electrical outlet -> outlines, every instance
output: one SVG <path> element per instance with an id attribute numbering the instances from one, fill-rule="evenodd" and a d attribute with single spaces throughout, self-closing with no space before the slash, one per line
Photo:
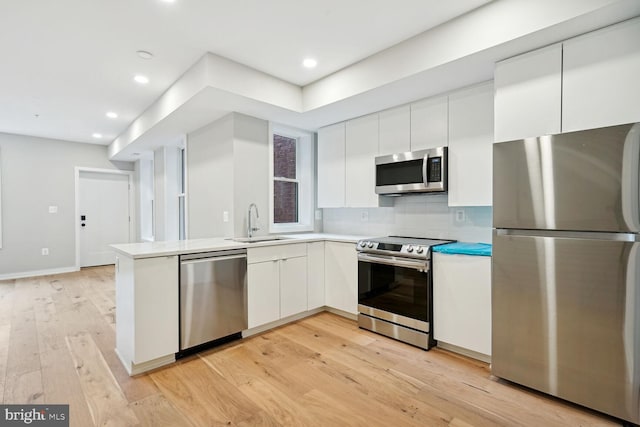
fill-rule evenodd
<path id="1" fill-rule="evenodd" d="M 315 220 L 321 220 L 322 218 L 322 210 L 318 209 L 319 210 L 315 210 Z"/>
<path id="2" fill-rule="evenodd" d="M 229 212 L 227 211 L 223 211 L 223 222 L 229 222 Z"/>
<path id="3" fill-rule="evenodd" d="M 466 219 L 465 211 L 461 209 L 459 209 L 455 211 L 455 218 L 456 222 L 464 222 Z"/>
<path id="4" fill-rule="evenodd" d="M 48 256 L 49 254 L 49 248 L 42 248 L 42 250 L 41 251 L 43 256 Z"/>
<path id="5" fill-rule="evenodd" d="M 367 210 L 361 212 L 361 221 L 366 222 L 369 220 L 369 214 Z"/>

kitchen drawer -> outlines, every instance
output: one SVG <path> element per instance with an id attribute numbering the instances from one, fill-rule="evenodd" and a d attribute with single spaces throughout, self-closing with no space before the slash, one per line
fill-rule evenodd
<path id="1" fill-rule="evenodd" d="M 281 259 L 299 257 L 303 257 L 307 255 L 307 250 L 306 243 L 298 243 L 296 244 L 277 245 L 254 248 L 249 247 L 247 251 L 248 263 L 250 264 L 268 261 L 276 261 Z"/>

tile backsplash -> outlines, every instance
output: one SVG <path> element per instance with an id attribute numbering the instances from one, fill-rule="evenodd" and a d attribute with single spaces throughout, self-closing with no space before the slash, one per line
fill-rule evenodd
<path id="1" fill-rule="evenodd" d="M 415 196 L 403 196 L 395 198 L 393 207 L 368 208 L 343 208 L 323 209 L 323 232 L 328 233 L 366 235 L 376 236 L 395 235 L 417 237 L 446 238 L 467 242 L 478 242 L 491 243 L 492 225 L 492 207 L 447 207 L 447 195 L 417 195 Z"/>

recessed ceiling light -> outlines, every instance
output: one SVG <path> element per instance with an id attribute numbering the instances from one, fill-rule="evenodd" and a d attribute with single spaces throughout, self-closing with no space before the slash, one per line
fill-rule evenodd
<path id="1" fill-rule="evenodd" d="M 94 133 L 93 132 L 92 137 L 98 139 L 102 138 L 103 135 L 99 133 Z"/>
<path id="2" fill-rule="evenodd" d="M 136 53 L 140 58 L 148 60 L 153 58 L 154 55 L 151 52 L 143 50 L 138 50 Z"/>
<path id="3" fill-rule="evenodd" d="M 133 78 L 136 82 L 141 84 L 145 84 L 149 83 L 149 78 L 143 75 L 137 75 Z"/>
<path id="4" fill-rule="evenodd" d="M 311 58 L 307 58 L 303 60 L 303 66 L 307 68 L 312 68 L 316 67 L 317 63 L 317 62 L 315 59 Z"/>
<path id="5" fill-rule="evenodd" d="M 118 114 L 114 112 L 110 111 L 106 113 L 106 115 L 108 118 L 115 119 L 118 117 Z"/>

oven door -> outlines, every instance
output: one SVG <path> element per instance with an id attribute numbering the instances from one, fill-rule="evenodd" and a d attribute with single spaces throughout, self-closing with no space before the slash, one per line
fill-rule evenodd
<path id="1" fill-rule="evenodd" d="M 359 313 L 378 318 L 424 332 L 429 332 L 429 328 L 432 310 L 431 293 L 431 285 L 429 277 L 429 262 L 424 260 L 417 260 L 389 256 L 358 253 L 358 293 Z"/>

